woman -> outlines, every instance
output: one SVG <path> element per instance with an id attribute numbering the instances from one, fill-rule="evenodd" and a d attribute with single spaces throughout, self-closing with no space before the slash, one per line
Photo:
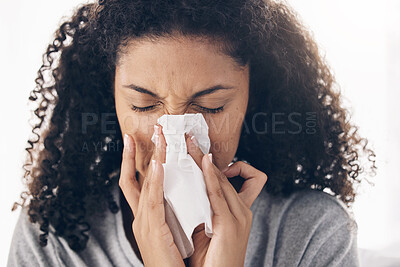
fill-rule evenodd
<path id="1" fill-rule="evenodd" d="M 319 54 L 317 46 L 291 9 L 282 3 L 267 0 L 197 1 L 134 1 L 111 0 L 83 5 L 57 30 L 54 42 L 48 47 L 30 99 L 38 104 L 35 114 L 39 119 L 33 130 L 36 138 L 29 140 L 28 152 L 30 157 L 25 165 L 28 190 L 22 197 L 23 209 L 14 233 L 8 265 L 127 266 L 225 266 L 358 266 L 355 222 L 348 209 L 356 196 L 354 185 L 362 180 L 358 176 L 362 171 L 360 157 L 366 153 L 374 171 L 373 153 L 350 122 L 347 111 L 341 107 L 340 96 L 328 66 Z M 213 238 L 208 238 L 204 232 L 204 225 L 199 225 L 193 233 L 195 252 L 190 258 L 182 260 L 164 218 L 165 212 L 162 203 L 163 167 L 166 145 L 161 126 L 156 124 L 157 118 L 165 114 L 201 113 L 207 121 L 211 143 L 210 155 L 203 155 L 190 135 L 186 139 L 189 152 L 203 172 L 213 212 Z M 159 137 L 155 145 L 150 139 L 153 133 Z"/>

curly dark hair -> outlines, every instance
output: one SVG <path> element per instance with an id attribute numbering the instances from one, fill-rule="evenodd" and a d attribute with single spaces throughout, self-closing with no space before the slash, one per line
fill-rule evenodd
<path id="1" fill-rule="evenodd" d="M 42 246 L 46 245 L 50 226 L 54 227 L 55 234 L 66 239 L 72 250 L 79 251 L 86 247 L 89 229 L 88 216 L 93 212 L 118 212 L 119 207 L 110 190 L 117 182 L 122 159 L 122 135 L 116 117 L 114 90 L 115 67 L 118 62 L 118 55 L 132 38 L 144 37 L 154 39 L 169 36 L 176 32 L 186 35 L 205 37 L 220 44 L 224 52 L 231 57 L 240 65 L 250 64 L 250 96 L 247 110 L 236 155 L 238 160 L 245 160 L 268 175 L 269 179 L 263 189 L 274 195 L 288 195 L 292 192 L 307 188 L 329 192 L 350 206 L 356 195 L 355 185 L 361 182 L 360 173 L 372 174 L 363 169 L 359 156 L 365 155 L 373 174 L 376 170 L 373 150 L 367 148 L 367 139 L 360 137 L 357 132 L 358 128 L 350 122 L 349 112 L 341 106 L 341 94 L 327 63 L 321 55 L 311 33 L 303 26 L 295 12 L 287 4 L 269 0 L 234 0 L 226 1 L 204 0 L 108 0 L 79 6 L 72 17 L 63 22 L 56 31 L 54 40 L 43 55 L 43 64 L 39 69 L 35 88 L 28 99 L 37 105 L 34 113 L 37 120 L 32 129 L 33 135 L 28 142 L 24 181 L 29 189 L 21 195 L 20 206 L 28 207 L 28 212 L 31 222 L 39 224 L 42 232 L 39 238 Z M 109 123 L 107 132 L 99 122 L 83 128 L 83 114 L 91 114 L 93 120 L 105 114 L 114 118 L 115 123 Z M 278 130 L 259 132 L 266 125 L 274 125 L 277 114 L 282 115 Z M 100 144 L 101 149 L 84 149 L 85 144 Z M 117 144 L 117 149 L 111 149 L 110 143 Z"/>

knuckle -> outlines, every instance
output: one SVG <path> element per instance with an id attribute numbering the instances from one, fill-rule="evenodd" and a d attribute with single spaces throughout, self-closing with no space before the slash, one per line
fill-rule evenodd
<path id="1" fill-rule="evenodd" d="M 125 189 L 127 187 L 127 183 L 125 178 L 122 176 L 121 175 L 118 183 L 121 189 Z"/>
<path id="2" fill-rule="evenodd" d="M 148 178 L 146 178 L 143 185 L 144 190 L 149 191 L 150 187 L 150 180 L 149 182 Z"/>
<path id="3" fill-rule="evenodd" d="M 242 161 L 238 161 L 237 164 L 239 167 L 242 167 L 246 165 L 246 163 Z"/>
<path id="4" fill-rule="evenodd" d="M 214 190 L 210 190 L 209 193 L 210 198 L 212 196 L 216 196 L 218 198 L 223 198 L 224 196 L 223 192 L 221 188 L 216 189 L 214 192 Z"/>
<path id="5" fill-rule="evenodd" d="M 159 206 L 163 204 L 163 202 L 162 201 L 158 201 L 151 199 L 149 199 L 147 203 L 147 205 L 150 209 L 154 209 Z"/>
<path id="6" fill-rule="evenodd" d="M 130 160 L 134 159 L 135 156 L 134 155 L 132 152 L 133 152 L 133 149 L 129 147 L 128 147 L 125 149 L 124 150 L 122 154 L 123 154 L 122 156 L 123 160 Z"/>
<path id="7" fill-rule="evenodd" d="M 220 188 L 219 187 L 216 191 L 216 194 L 219 198 L 223 198 L 224 197 L 223 190 Z"/>
<path id="8" fill-rule="evenodd" d="M 134 222 L 132 224 L 132 230 L 135 236 L 138 237 L 140 236 L 140 232 L 141 228 L 137 221 L 135 219 Z"/>
<path id="9" fill-rule="evenodd" d="M 210 190 L 207 189 L 207 193 L 209 197 L 215 196 L 214 195 L 214 193 Z"/>
<path id="10" fill-rule="evenodd" d="M 150 209 L 154 209 L 156 207 L 156 203 L 154 201 L 150 200 L 148 200 L 147 203 L 147 207 Z"/>
<path id="11" fill-rule="evenodd" d="M 225 175 L 220 172 L 219 173 L 218 171 L 217 176 L 220 182 L 228 182 L 228 181 Z"/>

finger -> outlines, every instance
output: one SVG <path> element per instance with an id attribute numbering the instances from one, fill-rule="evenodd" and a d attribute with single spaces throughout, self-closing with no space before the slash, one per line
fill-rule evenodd
<path id="1" fill-rule="evenodd" d="M 140 193 L 140 186 L 136 178 L 135 156 L 136 150 L 136 145 L 134 139 L 130 135 L 126 134 L 124 136 L 124 144 L 123 157 L 121 167 L 121 172 L 119 181 L 119 185 L 132 211 L 135 217 L 137 213 L 138 206 Z"/>
<path id="2" fill-rule="evenodd" d="M 154 142 L 154 149 L 150 159 L 149 164 L 147 168 L 146 175 L 143 182 L 139 201 L 138 210 L 142 217 L 147 219 L 147 207 L 145 206 L 147 202 L 147 196 L 149 192 L 151 179 L 153 172 L 152 163 L 157 157 L 159 160 L 163 158 L 162 157 L 161 149 L 159 148 L 158 147 L 162 141 L 163 139 L 165 143 L 165 139 L 161 138 L 160 137 L 161 125 L 154 125 Z"/>
<path id="3" fill-rule="evenodd" d="M 228 180 L 226 176 L 212 163 L 211 162 L 215 177 L 219 180 L 220 185 L 223 191 L 229 209 L 236 219 L 240 221 L 241 219 L 245 217 L 245 214 L 243 209 L 246 205 L 238 194 L 233 186 Z"/>
<path id="4" fill-rule="evenodd" d="M 185 138 L 187 146 L 187 150 L 188 152 L 199 167 L 201 170 L 202 168 L 202 159 L 204 155 L 200 148 L 197 140 L 194 135 L 190 132 L 189 133 L 185 133 Z"/>
<path id="5" fill-rule="evenodd" d="M 147 210 L 145 206 L 145 204 L 150 187 L 150 182 L 152 175 L 153 172 L 152 167 L 152 162 L 155 158 L 155 153 L 153 153 L 150 159 L 143 182 L 140 193 L 140 195 L 138 207 L 138 213 L 142 218 L 146 218 L 147 221 Z"/>
<path id="6" fill-rule="evenodd" d="M 148 215 L 147 202 L 148 196 L 150 189 L 151 178 L 153 173 L 152 166 L 152 160 L 151 160 L 147 170 L 146 176 L 144 179 L 141 190 L 140 195 L 138 207 L 138 216 L 140 213 L 140 218 L 144 220 L 146 220 L 142 224 L 148 226 Z"/>
<path id="7" fill-rule="evenodd" d="M 167 146 L 165 138 L 163 133 L 162 132 L 162 126 L 158 124 L 154 126 L 155 142 L 154 159 L 157 160 L 162 163 L 165 163 L 166 155 L 166 146 Z"/>
<path id="8" fill-rule="evenodd" d="M 164 199 L 163 189 L 164 173 L 163 166 L 156 160 L 152 160 L 152 176 L 150 180 L 150 184 L 147 202 L 148 215 L 149 225 L 152 229 L 159 229 L 160 226 L 164 224 L 165 220 Z"/>
<path id="9" fill-rule="evenodd" d="M 218 178 L 217 178 L 213 169 L 212 158 L 211 153 L 203 156 L 202 161 L 203 172 L 206 185 L 207 192 L 214 215 L 219 216 L 224 216 L 229 215 L 230 211 L 224 195 L 223 190 L 220 185 Z"/>
<path id="10" fill-rule="evenodd" d="M 249 208 L 260 193 L 268 178 L 266 174 L 260 171 L 248 164 L 242 161 L 238 161 L 231 165 L 224 173 L 227 177 L 231 177 L 240 176 L 245 179 L 245 181 L 242 186 L 239 192 L 239 195 Z"/>

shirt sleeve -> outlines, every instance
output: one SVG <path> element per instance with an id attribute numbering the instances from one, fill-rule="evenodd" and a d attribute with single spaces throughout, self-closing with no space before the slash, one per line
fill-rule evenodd
<path id="1" fill-rule="evenodd" d="M 28 266 L 60 266 L 60 263 L 57 257 L 57 252 L 50 237 L 47 244 L 45 247 L 41 247 L 39 243 L 39 236 L 41 232 L 38 224 L 34 224 L 30 222 L 27 212 L 27 208 L 22 208 L 17 223 L 14 230 L 9 252 L 7 266 L 10 267 L 17 266 L 21 267 Z"/>

